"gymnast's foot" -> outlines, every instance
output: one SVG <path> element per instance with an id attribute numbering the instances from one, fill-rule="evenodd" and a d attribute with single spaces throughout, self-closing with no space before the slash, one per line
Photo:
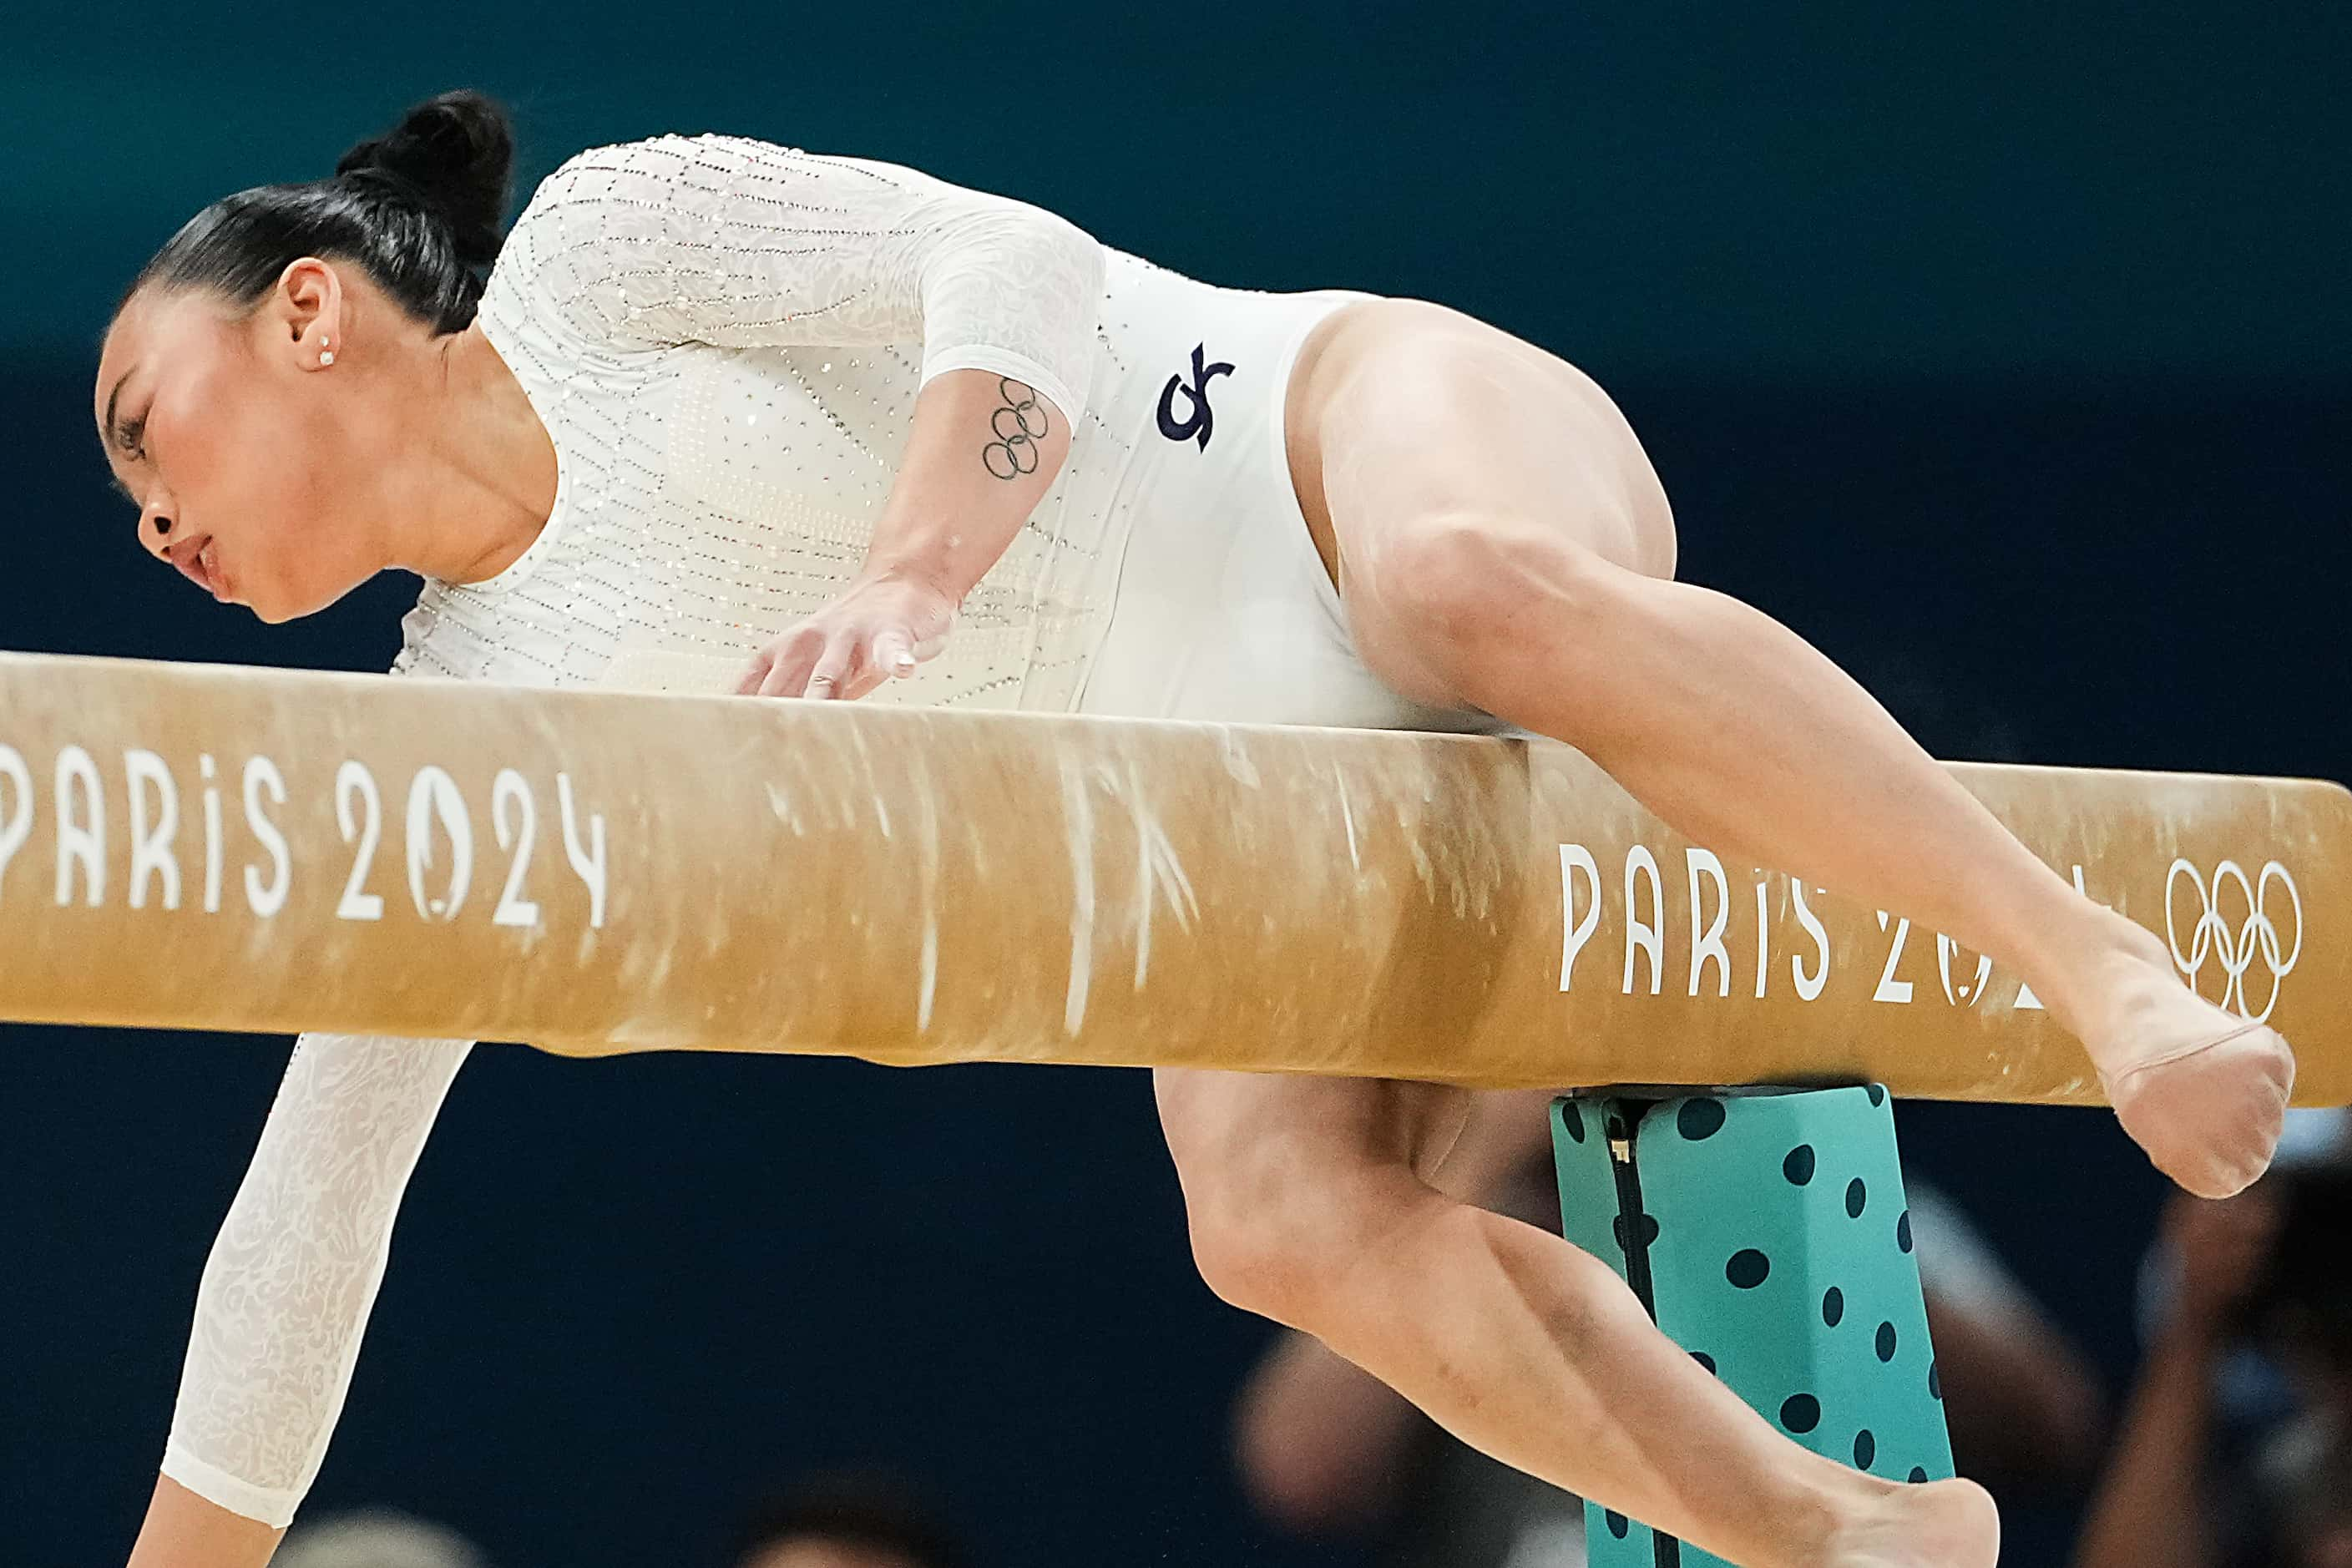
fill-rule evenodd
<path id="1" fill-rule="evenodd" d="M 2099 1023 L 2084 1037 L 2103 1086 L 2125 1129 L 2158 1168 L 2189 1192 L 2205 1198 L 2227 1197 L 2251 1184 L 2267 1169 L 2280 1136 L 2296 1068 L 2292 1049 L 2278 1033 L 2203 1000 L 2179 980 L 2161 942 L 2137 926 L 2132 953 L 2117 960 Z"/>
<path id="2" fill-rule="evenodd" d="M 1959 1479 L 1918 1484 L 1897 1484 L 1880 1494 L 1836 1533 L 1821 1561 L 1830 1568 L 1994 1568 L 1999 1555 L 2000 1527 L 1997 1509 L 1990 1494 L 1973 1481 Z"/>

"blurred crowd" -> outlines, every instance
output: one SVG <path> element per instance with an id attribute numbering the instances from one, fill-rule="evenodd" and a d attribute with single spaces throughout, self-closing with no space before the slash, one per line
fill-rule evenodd
<path id="1" fill-rule="evenodd" d="M 2144 1263 L 2138 1293 L 2143 1356 L 2130 1386 L 2111 1401 L 2078 1350 L 1948 1200 L 1916 1181 L 1907 1193 L 1956 1461 L 2005 1500 L 2068 1503 L 2084 1517 L 2073 1568 L 2352 1568 L 2352 1137 L 2342 1111 L 2295 1111 L 2273 1173 L 2241 1196 L 2217 1204 L 2175 1194 Z M 1370 1377 L 1302 1335 L 1279 1334 L 1243 1383 L 1234 1405 L 1234 1460 L 1245 1495 L 1274 1532 L 1353 1543 L 1377 1568 L 1567 1568 L 1585 1563 L 1581 1501 L 1466 1449 Z M 724 1558 L 726 1568 L 976 1568 L 982 1557 L 907 1482 L 877 1473 L 797 1479 L 747 1510 Z M 1484 1096 L 1439 1179 L 1455 1195 L 1557 1230 L 1545 1094 Z M 278 1568 L 494 1568 L 484 1554 L 444 1529 L 394 1513 L 360 1513 L 310 1522 L 289 1533 Z"/>
<path id="2" fill-rule="evenodd" d="M 737 1526 L 723 1558 L 727 1568 L 974 1568 L 957 1533 L 919 1489 L 888 1473 L 862 1471 L 812 1477 L 789 1483 L 751 1506 Z M 493 1568 L 487 1556 L 467 1541 L 436 1525 L 396 1512 L 373 1510 L 333 1516 L 290 1531 L 272 1568 Z"/>

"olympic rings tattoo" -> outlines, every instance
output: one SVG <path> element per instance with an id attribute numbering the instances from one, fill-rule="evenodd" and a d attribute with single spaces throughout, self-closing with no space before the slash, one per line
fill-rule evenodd
<path id="1" fill-rule="evenodd" d="M 989 472 L 999 479 L 1011 480 L 1035 471 L 1041 460 L 1037 441 L 1046 435 L 1050 426 L 1047 415 L 1033 389 L 1005 377 L 1000 377 L 1000 395 L 1006 403 L 991 416 L 992 431 L 997 438 L 983 448 L 983 462 Z"/>

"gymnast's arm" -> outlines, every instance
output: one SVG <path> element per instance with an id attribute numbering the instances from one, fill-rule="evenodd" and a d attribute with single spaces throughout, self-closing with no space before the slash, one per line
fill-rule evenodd
<path id="1" fill-rule="evenodd" d="M 952 184 L 902 165 L 803 152 L 740 137 L 659 138 L 578 154 L 540 187 L 509 242 L 509 259 L 548 316 L 589 354 L 655 352 L 679 344 L 845 347 L 920 342 L 921 364 L 912 426 L 860 578 L 826 611 L 765 652 L 741 689 L 797 697 L 812 672 L 826 676 L 829 695 L 857 696 L 902 663 L 937 651 L 960 601 L 1000 559 L 1046 493 L 1068 454 L 1093 368 L 1105 272 L 1103 247 L 1067 220 L 1025 203 Z"/>
<path id="2" fill-rule="evenodd" d="M 1071 447 L 1070 432 L 1029 389 L 984 371 L 966 370 L 945 374 L 920 393 L 899 470 L 859 571 L 827 605 L 763 646 L 738 680 L 737 695 L 855 699 L 940 652 L 962 600 L 1003 557 L 1047 492 Z M 1018 447 L 994 439 L 992 431 L 1025 428 L 1039 432 Z"/>
<path id="3" fill-rule="evenodd" d="M 950 184 L 899 164 L 803 152 L 748 138 L 665 136 L 577 153 L 541 184 L 516 225 L 499 266 L 524 280 L 534 305 L 586 351 L 625 356 L 697 342 L 722 347 L 921 344 L 920 384 L 959 369 L 978 369 L 1034 387 L 1072 424 L 1080 415 L 1092 368 L 1106 264 L 1101 246 L 1078 227 L 1041 207 Z"/>
<path id="4" fill-rule="evenodd" d="M 250 1165 L 204 1269 L 179 1396 L 157 1489 L 130 1561 L 131 1568 L 256 1568 L 266 1563 L 320 1469 L 384 1269 L 398 1205 L 429 1130 L 471 1043 L 308 1034 L 297 1045 Z"/>

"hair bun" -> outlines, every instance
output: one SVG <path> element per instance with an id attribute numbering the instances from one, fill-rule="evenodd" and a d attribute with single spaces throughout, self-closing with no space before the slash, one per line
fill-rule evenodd
<path id="1" fill-rule="evenodd" d="M 503 106 L 482 92 L 462 89 L 442 94 L 410 108 L 392 132 L 352 146 L 336 163 L 337 176 L 378 175 L 446 217 L 453 227 L 460 258 L 468 267 L 488 268 L 499 253 L 502 223 L 511 195 L 514 142 L 511 118 Z"/>

